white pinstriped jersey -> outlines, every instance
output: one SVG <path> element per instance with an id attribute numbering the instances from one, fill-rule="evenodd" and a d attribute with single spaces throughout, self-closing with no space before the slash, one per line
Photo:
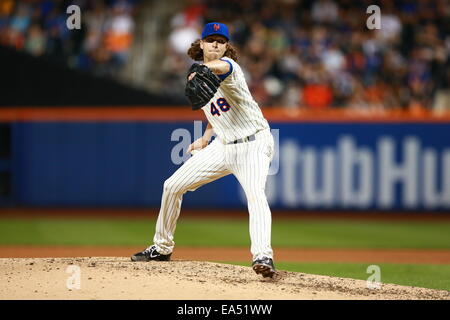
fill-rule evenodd
<path id="1" fill-rule="evenodd" d="M 263 115 L 257 103 L 253 98 L 249 90 L 242 70 L 238 64 L 232 59 L 228 57 L 224 57 L 220 60 L 227 61 L 230 65 L 230 70 L 228 74 L 218 76 L 223 80 L 218 90 L 213 98 L 202 108 L 215 133 L 223 142 L 228 143 L 238 139 L 244 138 L 262 130 L 269 128 L 269 124 Z"/>
<path id="2" fill-rule="evenodd" d="M 251 96 L 242 71 L 238 64 L 229 58 L 221 58 L 231 64 L 229 73 L 219 76 L 223 80 L 217 92 L 211 101 L 202 108 L 206 115 L 216 134 L 217 138 L 190 158 L 168 179 L 164 183 L 163 193 L 153 241 L 158 252 L 162 254 L 170 254 L 175 247 L 174 237 L 177 221 L 180 215 L 183 196 L 187 191 L 193 191 L 206 184 L 231 174 L 237 178 L 246 195 L 249 215 L 249 227 L 251 243 L 251 251 L 254 261 L 263 257 L 273 258 L 273 251 L 271 247 L 271 225 L 272 221 L 270 208 L 265 195 L 265 185 L 274 150 L 274 140 L 268 122 L 264 117 L 258 105 Z M 234 144 L 227 143 L 247 137 L 256 133 L 255 139 Z"/>

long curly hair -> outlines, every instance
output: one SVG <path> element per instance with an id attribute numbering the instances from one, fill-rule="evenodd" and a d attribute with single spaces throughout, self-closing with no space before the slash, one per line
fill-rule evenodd
<path id="1" fill-rule="evenodd" d="M 191 45 L 187 52 L 188 56 L 192 58 L 193 60 L 198 61 L 203 61 L 203 51 L 200 46 L 200 39 L 199 39 L 194 42 Z M 224 56 L 228 57 L 236 61 L 238 60 L 237 51 L 235 47 L 233 46 L 228 42 L 227 43 L 227 48 L 224 54 Z"/>

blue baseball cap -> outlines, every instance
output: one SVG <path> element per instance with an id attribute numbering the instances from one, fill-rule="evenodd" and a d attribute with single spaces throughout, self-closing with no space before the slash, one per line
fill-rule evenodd
<path id="1" fill-rule="evenodd" d="M 228 41 L 230 38 L 228 28 L 225 24 L 217 22 L 213 22 L 205 25 L 205 26 L 202 33 L 202 39 L 203 39 L 211 35 L 219 35 L 224 36 Z"/>

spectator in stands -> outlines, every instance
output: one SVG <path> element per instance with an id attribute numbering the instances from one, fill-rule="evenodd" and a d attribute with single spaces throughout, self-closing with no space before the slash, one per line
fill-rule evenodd
<path id="1" fill-rule="evenodd" d="M 110 57 L 108 63 L 109 66 L 108 71 L 111 75 L 117 75 L 117 73 L 124 65 L 128 57 L 133 37 L 134 22 L 130 14 L 130 9 L 131 9 L 126 1 L 119 1 L 112 6 L 111 16 L 106 20 L 105 24 L 104 41 L 105 47 Z"/>
<path id="2" fill-rule="evenodd" d="M 31 7 L 26 3 L 19 3 L 13 12 L 9 20 L 9 24 L 6 28 L 5 33 L 5 39 L 6 44 L 19 50 L 23 49 L 25 41 L 25 35 L 28 27 L 31 21 Z"/>
<path id="3" fill-rule="evenodd" d="M 312 6 L 311 13 L 312 18 L 314 22 L 319 23 L 326 23 L 333 24 L 337 22 L 338 18 L 338 6 L 334 1 L 330 0 L 315 0 Z"/>
<path id="4" fill-rule="evenodd" d="M 28 32 L 25 43 L 25 48 L 24 46 L 25 51 L 35 56 L 39 56 L 45 53 L 46 45 L 46 41 L 45 36 L 42 29 L 40 25 L 36 23 L 36 24 L 31 25 L 28 31 Z"/>
<path id="5" fill-rule="evenodd" d="M 202 27 L 202 16 L 205 12 L 205 8 L 201 1 L 188 1 L 184 9 L 172 17 L 171 22 L 172 30 L 168 38 L 168 44 L 165 50 L 167 51 L 163 60 L 161 70 L 164 74 L 160 81 L 164 84 L 162 90 L 164 94 L 184 96 L 184 88 L 186 72 L 187 72 L 186 66 L 190 65 L 193 61 L 185 54 L 195 40 L 199 39 Z"/>

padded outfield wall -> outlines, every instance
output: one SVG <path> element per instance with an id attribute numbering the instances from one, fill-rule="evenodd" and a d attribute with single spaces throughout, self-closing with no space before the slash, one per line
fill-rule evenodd
<path id="1" fill-rule="evenodd" d="M 10 123 L 11 139 L 11 154 L 8 167 L 11 174 L 12 191 L 9 200 L 2 203 L 25 206 L 90 207 L 159 207 L 163 183 L 189 156 L 184 152 L 191 141 L 202 133 L 206 125 L 200 114 L 184 109 L 174 109 L 169 112 L 156 109 L 148 110 L 143 108 L 125 109 L 69 109 L 65 111 L 23 108 L 19 110 L 5 109 L 0 114 L 0 120 Z M 266 191 L 271 208 L 295 209 L 418 210 L 448 211 L 450 207 L 450 119 L 425 117 L 413 118 L 362 118 L 344 119 L 340 117 L 287 117 L 267 112 L 276 143 L 276 153 L 270 171 Z M 229 176 L 185 195 L 183 207 L 236 208 L 246 206 L 245 196 L 235 177 Z"/>

